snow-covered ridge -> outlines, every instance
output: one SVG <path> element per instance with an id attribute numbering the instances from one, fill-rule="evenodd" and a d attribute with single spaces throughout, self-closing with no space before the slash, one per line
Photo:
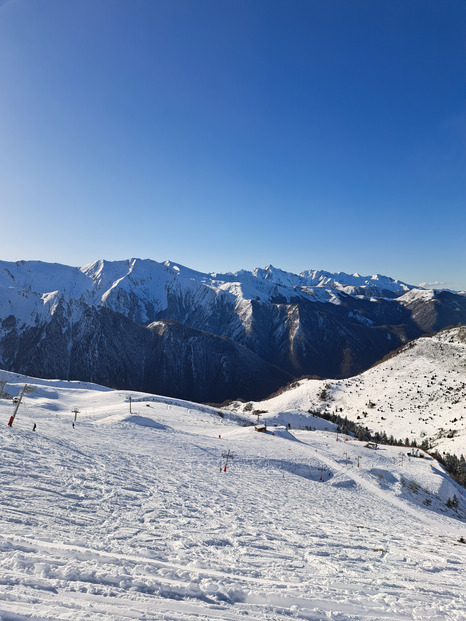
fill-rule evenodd
<path id="1" fill-rule="evenodd" d="M 314 302 L 340 304 L 340 295 L 366 295 L 370 297 L 399 296 L 409 290 L 409 286 L 384 276 L 363 277 L 356 274 L 331 274 L 327 272 L 309 270 L 298 275 L 280 270 L 272 266 L 229 274 L 203 273 L 169 261 L 161 262 L 133 258 L 120 261 L 98 260 L 80 268 L 37 261 L 0 262 L 0 320 L 14 315 L 18 324 L 23 326 L 34 325 L 49 312 L 50 308 L 55 308 L 60 300 L 77 300 L 96 307 L 104 306 L 121 313 L 141 324 L 148 324 L 168 307 L 168 299 L 171 293 L 192 301 L 199 308 L 206 307 L 206 315 L 217 301 L 226 301 L 237 313 L 244 325 L 251 312 L 250 305 L 253 301 L 289 303 L 298 298 Z M 53 295 L 54 306 L 49 305 Z"/>
<path id="2" fill-rule="evenodd" d="M 340 291 L 350 295 L 362 295 L 365 291 L 372 297 L 390 294 L 396 297 L 410 290 L 411 286 L 388 277 L 379 275 L 369 276 L 349 275 L 344 273 L 332 274 L 323 271 L 307 270 L 298 275 L 280 270 L 272 266 L 224 274 L 198 272 L 169 261 L 162 263 L 134 258 L 122 261 L 109 261 L 99 260 L 79 268 L 36 261 L 0 262 L 0 286 L 12 287 L 43 294 L 58 291 L 65 296 L 84 300 L 90 304 L 101 305 L 114 298 L 117 292 L 122 291 L 125 295 L 134 294 L 153 303 L 157 301 L 162 309 L 166 301 L 167 290 L 175 287 L 189 290 L 207 288 L 217 294 L 222 292 L 248 300 L 258 299 L 262 301 L 281 297 L 288 302 L 293 296 L 307 297 L 311 300 L 334 301 L 335 293 Z"/>
<path id="3" fill-rule="evenodd" d="M 398 298 L 398 301 L 404 304 L 409 304 L 415 301 L 426 301 L 434 299 L 436 294 L 435 290 L 414 288 L 409 291 L 403 295 Z"/>
<path id="4" fill-rule="evenodd" d="M 391 278 L 377 274 L 370 276 L 362 276 L 358 274 L 348 274 L 341 272 L 333 274 L 325 271 L 317 270 L 306 270 L 298 274 L 287 272 L 270 265 L 265 268 L 257 268 L 251 271 L 242 270 L 234 274 L 215 274 L 217 278 L 238 280 L 240 282 L 263 281 L 281 287 L 293 289 L 298 291 L 304 288 L 331 288 L 341 290 L 348 294 L 361 293 L 366 289 L 376 292 L 389 292 L 397 296 L 409 291 L 413 286 Z"/>
<path id="5" fill-rule="evenodd" d="M 376 432 L 394 436 L 396 440 L 416 440 L 419 446 L 423 441 L 441 453 L 445 451 L 459 456 L 466 453 L 466 327 L 458 327 L 443 331 L 431 337 L 424 337 L 407 344 L 400 352 L 358 376 L 343 380 L 300 380 L 296 386 L 268 400 L 246 404 L 232 403 L 233 411 L 242 412 L 253 409 L 264 411 L 263 417 L 273 421 L 282 412 L 292 411 L 303 412 L 309 411 L 335 412 Z"/>

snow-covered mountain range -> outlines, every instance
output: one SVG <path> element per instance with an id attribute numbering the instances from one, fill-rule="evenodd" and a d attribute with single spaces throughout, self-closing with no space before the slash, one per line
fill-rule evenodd
<path id="1" fill-rule="evenodd" d="M 43 294 L 47 294 L 56 291 L 75 299 L 83 298 L 89 303 L 96 305 L 104 304 L 118 292 L 124 291 L 128 296 L 133 295 L 141 300 L 140 315 L 131 317 L 141 323 L 148 323 L 154 319 L 154 313 L 165 308 L 167 303 L 167 291 L 174 290 L 176 281 L 181 289 L 194 289 L 198 284 L 219 294 L 222 290 L 237 296 L 239 286 L 243 299 L 269 301 L 278 295 L 290 299 L 292 292 L 306 298 L 328 300 L 332 289 L 355 295 L 383 297 L 397 297 L 415 288 L 414 287 L 383 275 L 364 276 L 342 273 L 334 274 L 317 270 L 307 270 L 298 275 L 280 270 L 270 265 L 266 268 L 257 268 L 251 271 L 242 270 L 235 273 L 201 273 L 170 261 L 160 262 L 132 258 L 122 261 L 96 261 L 80 268 L 34 261 L 0 262 L 0 286 L 13 286 Z M 159 304 L 153 307 L 153 300 L 159 300 Z M 323 290 L 316 293 L 313 288 Z M 141 310 L 146 306 L 145 313 Z"/>
<path id="2" fill-rule="evenodd" d="M 256 418 L 251 411 L 239 414 L 145 393 L 118 391 L 84 383 L 35 379 L 0 371 L 4 391 L 0 403 L 1 480 L 0 511 L 0 618 L 6 621 L 24 619 L 84 620 L 169 619 L 174 621 L 275 620 L 402 621 L 426 619 L 462 621 L 466 607 L 466 505 L 464 491 L 432 457 L 412 458 L 406 448 L 385 445 L 374 451 L 350 435 L 336 434 L 336 426 L 304 411 L 299 414 L 282 407 L 266 433 L 257 433 L 247 422 Z M 359 399 L 360 384 L 354 383 L 347 396 L 332 382 L 332 399 L 350 410 L 350 398 Z M 27 382 L 28 387 L 11 428 L 6 424 L 15 407 L 11 397 L 18 396 Z M 458 347 L 455 334 L 433 340 L 436 348 Z M 383 376 L 373 376 L 374 389 L 383 387 Z M 425 360 L 430 358 L 428 345 L 420 343 Z M 444 381 L 443 371 L 437 371 L 438 381 Z"/>
<path id="3" fill-rule="evenodd" d="M 296 275 L 272 267 L 226 274 L 204 274 L 170 262 L 160 263 L 149 260 L 132 259 L 125 261 L 97 261 L 81 268 L 32 261 L 0 262 L 0 364 L 5 368 L 34 375 L 94 381 L 111 386 L 144 390 L 198 400 L 219 402 L 231 397 L 262 398 L 293 378 L 307 374 L 323 377 L 347 377 L 361 372 L 404 343 L 423 334 L 466 321 L 466 296 L 445 291 L 422 290 L 381 275 L 366 276 L 309 271 Z"/>

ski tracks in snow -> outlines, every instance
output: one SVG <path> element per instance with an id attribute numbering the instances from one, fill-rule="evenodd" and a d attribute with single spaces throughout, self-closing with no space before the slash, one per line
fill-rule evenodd
<path id="1" fill-rule="evenodd" d="M 400 619 L 462 619 L 466 603 L 460 576 L 464 566 L 464 548 L 449 536 L 441 537 L 432 519 L 422 516 L 422 531 L 415 510 L 359 473 L 349 471 L 327 445 L 325 433 L 308 433 L 306 443 L 292 441 L 291 434 L 261 434 L 220 421 L 200 421 L 194 435 L 188 432 L 179 413 L 161 406 L 152 413 L 161 425 L 150 427 L 124 422 L 102 426 L 82 425 L 73 430 L 58 421 L 52 434 L 41 436 L 15 429 L 3 437 L 0 473 L 4 482 L 0 499 L 2 534 L 0 540 L 0 617 L 7 619 L 19 615 L 53 619 L 273 619 L 284 618 L 353 620 Z M 222 454 L 228 447 L 235 455 L 226 472 L 221 471 Z"/>

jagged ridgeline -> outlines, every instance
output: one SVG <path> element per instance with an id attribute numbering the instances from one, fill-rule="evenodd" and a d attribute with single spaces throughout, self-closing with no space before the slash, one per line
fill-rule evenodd
<path id="1" fill-rule="evenodd" d="M 309 271 L 296 275 L 271 267 L 225 274 L 203 274 L 170 262 L 160 263 L 149 260 L 132 259 L 118 262 L 99 261 L 80 268 L 40 262 L 0 262 L 0 365 L 5 369 L 38 377 L 90 381 L 113 387 L 134 389 L 199 401 L 219 402 L 232 398 L 261 399 L 296 378 L 305 375 L 329 378 L 344 378 L 360 373 L 408 341 L 447 326 L 466 322 L 466 294 L 417 289 L 405 283 L 380 275 L 366 276 Z"/>

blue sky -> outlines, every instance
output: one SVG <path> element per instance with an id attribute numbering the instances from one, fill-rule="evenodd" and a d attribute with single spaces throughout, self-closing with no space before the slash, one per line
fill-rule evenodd
<path id="1" fill-rule="evenodd" d="M 233 271 L 271 264 L 294 273 L 306 269 L 385 274 L 411 283 L 436 282 L 448 288 L 466 289 L 465 76 L 466 3 L 459 0 L 44 0 L 0 0 L 0 206 L 2 229 L 1 260 L 37 259 L 80 266 L 96 259 L 152 258 L 158 261 L 169 259 L 202 271 Z"/>

